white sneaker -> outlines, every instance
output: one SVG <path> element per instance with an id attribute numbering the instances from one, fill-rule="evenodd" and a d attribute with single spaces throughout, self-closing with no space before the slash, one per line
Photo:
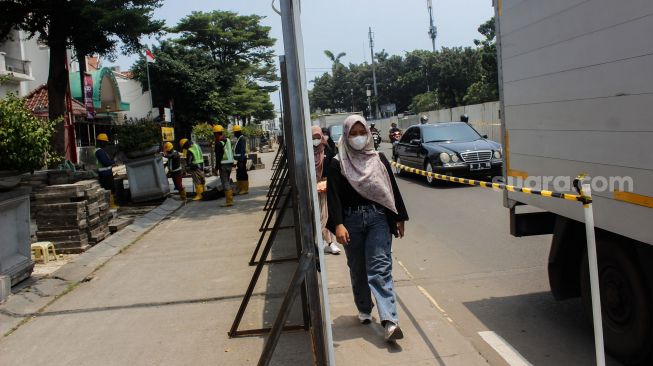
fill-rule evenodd
<path id="1" fill-rule="evenodd" d="M 396 324 L 390 321 L 387 321 L 385 325 L 385 339 L 388 341 L 392 341 L 396 340 L 403 339 L 403 333 L 400 327 Z"/>
<path id="2" fill-rule="evenodd" d="M 324 251 L 326 253 L 328 253 L 336 255 L 340 254 L 341 251 L 335 243 L 331 243 L 326 245 L 325 244 Z"/>
<path id="3" fill-rule="evenodd" d="M 372 320 L 372 318 L 371 314 L 359 312 L 358 317 L 359 320 L 361 324 L 370 324 Z"/>

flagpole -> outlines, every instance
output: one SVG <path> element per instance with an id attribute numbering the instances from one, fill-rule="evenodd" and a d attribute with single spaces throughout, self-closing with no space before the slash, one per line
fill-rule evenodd
<path id="1" fill-rule="evenodd" d="M 151 104 L 150 113 L 154 107 L 153 102 L 153 96 L 150 79 L 149 68 L 149 62 L 148 57 L 146 52 L 145 56 L 146 66 L 146 70 L 148 85 L 148 90 L 150 94 L 150 100 Z"/>

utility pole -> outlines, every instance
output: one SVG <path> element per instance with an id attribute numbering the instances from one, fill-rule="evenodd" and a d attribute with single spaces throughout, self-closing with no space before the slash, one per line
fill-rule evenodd
<path id="1" fill-rule="evenodd" d="M 368 33 L 370 45 L 371 54 L 371 58 L 373 78 L 373 84 L 375 100 L 375 113 L 374 118 L 378 118 L 379 114 L 378 97 L 378 93 L 376 77 L 376 71 L 374 49 L 374 45 L 373 34 L 370 26 L 369 29 L 369 33 Z"/>
<path id="2" fill-rule="evenodd" d="M 354 101 L 354 90 L 352 87 L 351 91 L 351 95 L 352 107 L 352 114 L 355 110 Z"/>
<path id="3" fill-rule="evenodd" d="M 372 93 L 370 89 L 369 88 L 369 84 L 366 84 L 366 93 L 368 104 L 368 112 L 371 116 L 372 113 L 371 102 L 371 93 Z"/>
<path id="4" fill-rule="evenodd" d="M 427 0 L 427 5 L 429 13 L 430 23 L 429 29 L 428 33 L 431 39 L 433 52 L 436 52 L 435 39 L 436 41 L 437 33 L 437 29 L 435 25 L 434 24 L 433 15 L 432 0 Z"/>

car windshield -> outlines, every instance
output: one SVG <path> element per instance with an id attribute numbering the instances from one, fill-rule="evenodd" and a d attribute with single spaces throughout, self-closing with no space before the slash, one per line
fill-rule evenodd
<path id="1" fill-rule="evenodd" d="M 343 132 L 343 128 L 342 125 L 333 125 L 335 126 L 331 126 L 329 132 L 330 132 L 330 136 L 333 141 L 336 142 L 339 140 Z"/>
<path id="2" fill-rule="evenodd" d="M 424 142 L 442 142 L 446 141 L 465 142 L 478 140 L 481 136 L 472 128 L 469 125 L 461 123 L 462 124 L 447 124 L 428 126 L 424 126 L 422 130 Z"/>

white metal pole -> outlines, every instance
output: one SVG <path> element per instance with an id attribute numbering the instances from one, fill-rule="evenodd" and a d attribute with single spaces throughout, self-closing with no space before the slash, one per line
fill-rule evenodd
<path id="1" fill-rule="evenodd" d="M 150 114 L 153 109 L 153 96 L 150 79 L 149 66 L 149 62 L 147 58 L 147 55 L 145 55 L 146 70 L 148 85 L 148 90 L 150 94 L 150 103 L 151 101 Z"/>
<path id="2" fill-rule="evenodd" d="M 584 204 L 584 213 L 586 232 L 591 291 L 592 309 L 594 332 L 595 342 L 596 362 L 597 366 L 605 366 L 605 359 L 603 335 L 600 294 L 597 253 L 592 203 Z M 589 182 L 581 182 L 582 186 L 581 195 L 591 198 L 591 188 Z"/>

